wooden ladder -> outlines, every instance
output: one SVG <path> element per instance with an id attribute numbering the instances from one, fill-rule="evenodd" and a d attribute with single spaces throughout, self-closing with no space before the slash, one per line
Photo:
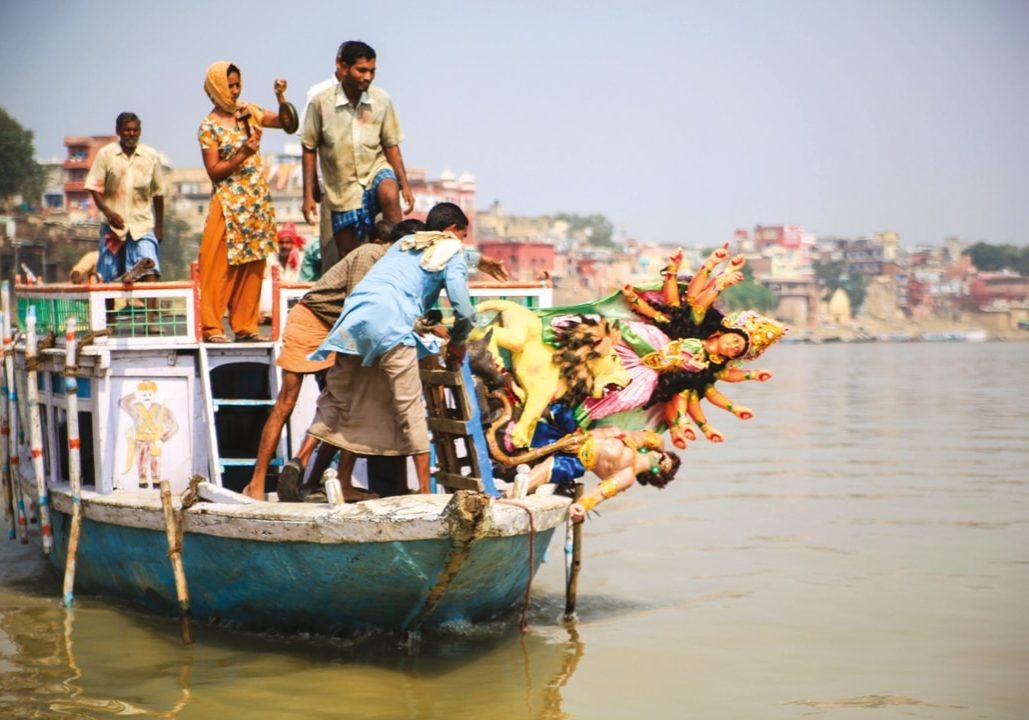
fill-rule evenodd
<path id="1" fill-rule="evenodd" d="M 421 368 L 421 375 L 428 416 L 427 420 L 435 450 L 437 467 L 436 482 L 448 490 L 469 489 L 496 496 L 500 494 L 495 486 L 479 406 L 474 394 L 474 385 L 467 357 L 460 371 L 448 371 L 441 368 Z"/>

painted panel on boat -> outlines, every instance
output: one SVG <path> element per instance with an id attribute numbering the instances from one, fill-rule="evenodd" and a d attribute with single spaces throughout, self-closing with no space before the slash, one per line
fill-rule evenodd
<path id="1" fill-rule="evenodd" d="M 173 492 L 182 492 L 188 485 L 191 468 L 189 462 L 182 462 L 191 456 L 191 439 L 189 402 L 190 390 L 187 377 L 154 376 L 148 377 L 111 377 L 109 431 L 106 445 L 113 452 L 105 463 L 116 488 L 156 487 L 161 479 L 169 479 Z"/>

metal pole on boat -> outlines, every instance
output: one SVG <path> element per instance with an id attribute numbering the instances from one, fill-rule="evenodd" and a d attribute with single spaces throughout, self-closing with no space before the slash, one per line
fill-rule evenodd
<path id="1" fill-rule="evenodd" d="M 6 379 L 0 379 L 0 392 L 4 400 L 0 405 L 0 435 L 2 435 L 2 442 L 0 442 L 0 482 L 3 492 L 4 514 L 9 524 L 9 539 L 15 539 L 16 531 L 15 490 L 9 467 L 7 453 L 7 438 L 8 430 L 6 413 L 7 409 L 5 400 L 7 392 Z M 0 377 L 2 377 L 2 370 L 4 350 L 0 344 Z M 0 328 L 4 322 L 4 313 L 0 310 Z"/>
<path id="2" fill-rule="evenodd" d="M 0 401 L 5 403 L 7 409 L 5 426 L 7 453 L 5 465 L 8 469 L 17 515 L 17 534 L 22 544 L 28 544 L 28 525 L 24 497 L 21 487 L 18 447 L 18 415 L 16 383 L 14 372 L 13 338 L 11 330 L 12 322 L 9 281 L 3 281 L 0 285 L 0 309 L 2 313 L 3 352 L 4 368 L 4 396 Z"/>
<path id="3" fill-rule="evenodd" d="M 574 618 L 577 598 L 577 589 L 578 577 L 581 567 L 582 523 L 574 524 L 569 517 L 566 538 L 566 589 L 565 620 L 570 620 Z M 583 493 L 583 483 L 575 483 L 574 502 L 578 501 Z"/>
<path id="4" fill-rule="evenodd" d="M 160 482 L 160 492 L 165 524 L 169 558 L 172 566 L 181 621 L 182 635 L 185 644 L 192 644 L 192 638 L 190 624 L 190 604 L 186 579 L 182 558 L 182 534 L 175 517 L 169 481 L 162 478 Z"/>
<path id="5" fill-rule="evenodd" d="M 29 409 L 30 445 L 33 467 L 37 485 L 37 501 L 43 552 L 49 555 L 53 549 L 53 540 L 43 458 L 41 419 L 39 408 L 39 399 L 37 375 L 38 355 L 36 329 L 36 307 L 30 306 L 27 311 L 25 360 L 27 375 L 26 387 Z"/>
<path id="6" fill-rule="evenodd" d="M 81 496 L 81 464 L 77 401 L 76 319 L 70 315 L 66 320 L 65 389 L 67 402 L 66 419 L 70 486 L 71 490 L 72 511 L 63 587 L 63 602 L 66 607 L 72 607 L 77 554 L 82 519 Z"/>

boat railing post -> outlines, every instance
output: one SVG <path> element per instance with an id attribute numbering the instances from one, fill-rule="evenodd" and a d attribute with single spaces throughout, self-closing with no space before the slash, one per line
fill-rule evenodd
<path id="1" fill-rule="evenodd" d="M 37 506 L 43 552 L 49 555 L 53 549 L 53 539 L 43 458 L 41 419 L 39 408 L 39 397 L 37 379 L 38 354 L 36 330 L 36 306 L 30 306 L 27 313 L 25 359 L 27 377 L 26 388 L 28 401 L 30 432 L 30 446 L 33 468 L 37 486 Z"/>
<path id="2" fill-rule="evenodd" d="M 4 375 L 6 391 L 2 400 L 6 405 L 7 410 L 6 421 L 7 466 L 11 482 L 17 516 L 17 534 L 22 544 L 28 544 L 28 521 L 23 492 L 21 486 L 18 447 L 18 401 L 17 386 L 14 370 L 14 358 L 10 288 L 9 281 L 1 281 L 0 286 L 0 308 L 3 312 L 2 323 Z"/>
<path id="3" fill-rule="evenodd" d="M 0 474 L 0 481 L 3 491 L 4 514 L 9 524 L 9 539 L 14 539 L 16 535 L 17 513 L 15 507 L 15 496 L 16 490 L 13 478 L 10 473 L 10 466 L 8 460 L 8 449 L 7 436 L 9 432 L 7 421 L 7 406 L 6 402 L 7 390 L 6 376 L 3 376 L 3 365 L 6 348 L 0 344 Z M 0 328 L 4 325 L 5 313 L 0 309 Z"/>
<path id="4" fill-rule="evenodd" d="M 69 315 L 66 320 L 66 348 L 64 372 L 65 393 L 67 401 L 66 418 L 68 449 L 69 477 L 71 493 L 72 510 L 63 586 L 63 602 L 66 607 L 72 607 L 77 553 L 82 519 L 81 496 L 81 465 L 77 399 L 76 319 Z"/>

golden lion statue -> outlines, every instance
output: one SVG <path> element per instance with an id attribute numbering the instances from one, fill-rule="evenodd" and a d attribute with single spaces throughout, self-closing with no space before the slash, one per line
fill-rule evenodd
<path id="1" fill-rule="evenodd" d="M 575 406 L 588 396 L 600 398 L 610 389 L 626 387 L 630 380 L 629 373 L 621 364 L 613 349 L 620 336 L 607 320 L 596 316 L 574 315 L 557 319 L 554 325 L 555 345 L 544 342 L 542 321 L 532 310 L 508 300 L 488 300 L 476 306 L 479 313 L 497 311 L 499 316 L 485 329 L 475 331 L 472 339 L 484 339 L 496 363 L 502 367 L 500 348 L 510 352 L 510 370 L 516 384 L 514 390 L 522 404 L 522 413 L 509 435 L 515 447 L 529 447 L 538 421 L 551 402 L 562 398 L 569 406 Z"/>

